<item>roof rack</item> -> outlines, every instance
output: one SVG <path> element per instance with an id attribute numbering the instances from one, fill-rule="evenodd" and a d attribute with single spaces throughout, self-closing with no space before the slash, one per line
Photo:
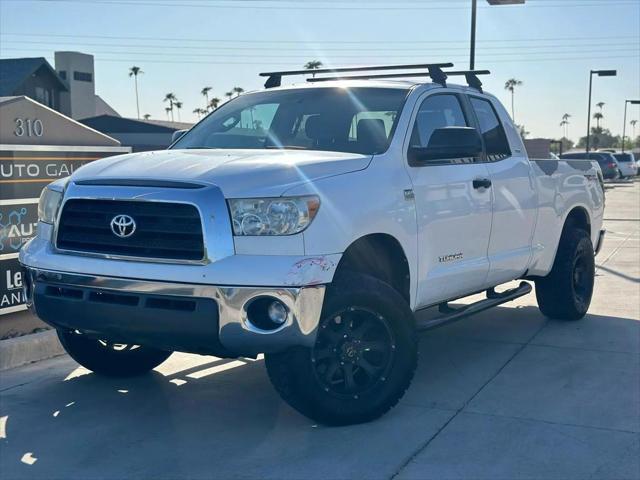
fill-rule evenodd
<path id="1" fill-rule="evenodd" d="M 392 65 L 363 66 L 317 69 L 311 70 L 307 69 L 303 70 L 279 71 L 273 72 L 263 72 L 258 75 L 268 78 L 264 85 L 266 89 L 280 86 L 282 77 L 285 76 L 316 74 L 339 73 L 373 71 L 427 69 L 427 75 L 431 77 L 433 81 L 444 85 L 446 79 L 446 75 L 441 68 L 453 67 L 453 63 L 434 63 L 432 64 L 414 64 Z"/>
<path id="2" fill-rule="evenodd" d="M 354 80 L 399 78 L 429 76 L 433 82 L 446 87 L 446 81 L 449 76 L 464 76 L 469 87 L 474 88 L 482 93 L 482 83 L 477 76 L 490 74 L 490 70 L 475 70 L 443 71 L 442 68 L 453 67 L 453 63 L 436 63 L 432 64 L 416 64 L 394 65 L 363 66 L 332 68 L 309 70 L 301 70 L 264 72 L 258 75 L 269 77 L 265 83 L 265 88 L 279 87 L 283 76 L 303 75 L 313 74 L 314 78 L 308 78 L 306 82 L 318 82 L 336 80 Z M 423 70 L 419 72 L 409 72 L 374 74 L 320 77 L 315 77 L 316 74 L 340 73 L 397 70 L 415 70 L 418 69 Z"/>
<path id="3" fill-rule="evenodd" d="M 470 70 L 468 71 L 440 71 L 444 76 L 443 81 L 438 81 L 428 72 L 411 72 L 367 75 L 345 76 L 338 76 L 314 78 L 307 79 L 308 82 L 316 82 L 336 80 L 353 80 L 376 79 L 401 78 L 412 77 L 430 76 L 434 82 L 446 86 L 445 80 L 451 76 L 464 76 L 469 86 L 482 92 L 482 83 L 478 77 L 480 75 L 486 75 L 490 74 L 490 70 Z"/>

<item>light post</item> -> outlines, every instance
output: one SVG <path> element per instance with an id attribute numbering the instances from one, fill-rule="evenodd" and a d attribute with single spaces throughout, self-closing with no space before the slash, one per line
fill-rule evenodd
<path id="1" fill-rule="evenodd" d="M 592 90 L 592 83 L 593 75 L 596 74 L 601 77 L 614 76 L 618 75 L 616 70 L 590 70 L 589 90 L 588 109 L 587 126 L 586 149 L 586 153 L 589 153 L 590 149 L 590 126 L 591 112 Z"/>
<path id="2" fill-rule="evenodd" d="M 621 149 L 622 153 L 624 153 L 625 143 L 626 127 L 627 109 L 627 104 L 638 105 L 636 104 L 640 105 L 640 100 L 625 100 L 624 117 L 623 126 L 622 145 Z"/>
<path id="3" fill-rule="evenodd" d="M 476 32 L 477 1 L 478 0 L 472 0 L 471 32 L 470 51 L 470 70 L 475 70 L 475 54 Z M 526 0 L 486 0 L 491 5 L 505 5 L 524 4 Z"/>

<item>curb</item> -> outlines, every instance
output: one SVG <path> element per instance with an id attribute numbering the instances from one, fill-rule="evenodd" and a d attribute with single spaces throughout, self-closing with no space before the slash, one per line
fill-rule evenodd
<path id="1" fill-rule="evenodd" d="M 0 341 L 0 371 L 2 371 L 65 354 L 64 350 L 60 344 L 55 330 L 47 330 L 49 331 L 40 332 Z"/>

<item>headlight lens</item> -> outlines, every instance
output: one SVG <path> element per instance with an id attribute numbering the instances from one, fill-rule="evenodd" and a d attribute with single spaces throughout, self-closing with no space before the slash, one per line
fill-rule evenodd
<path id="1" fill-rule="evenodd" d="M 302 232 L 311 222 L 319 209 L 319 198 L 315 196 L 302 196 L 300 197 L 260 198 L 248 199 L 232 199 L 228 200 L 233 226 L 234 235 L 238 236 L 283 235 L 290 235 Z"/>
<path id="2" fill-rule="evenodd" d="M 52 190 L 49 188 L 44 188 L 39 199 L 38 210 L 38 217 L 39 221 L 51 224 L 55 222 L 60 205 L 63 197 L 63 193 L 58 191 Z"/>

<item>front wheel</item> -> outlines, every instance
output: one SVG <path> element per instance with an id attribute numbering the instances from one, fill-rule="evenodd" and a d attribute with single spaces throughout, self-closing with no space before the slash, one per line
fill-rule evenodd
<path id="1" fill-rule="evenodd" d="M 577 320 L 583 318 L 587 312 L 592 298 L 595 274 L 595 257 L 591 239 L 586 231 L 568 226 L 561 238 L 553 267 L 549 275 L 536 281 L 536 296 L 541 313 L 550 318 L 565 320 Z"/>
<path id="2" fill-rule="evenodd" d="M 135 345 L 117 344 L 101 340 L 94 339 L 77 332 L 59 329 L 57 332 L 59 340 L 66 351 L 74 360 L 84 367 L 98 374 L 114 377 L 124 377 L 140 375 L 148 372 L 166 360 L 173 353 L 152 348 Z"/>
<path id="3" fill-rule="evenodd" d="M 328 288 L 314 348 L 295 348 L 282 353 L 266 355 L 265 361 L 270 380 L 283 399 L 302 414 L 321 423 L 329 425 L 345 425 L 365 422 L 378 418 L 394 406 L 404 394 L 410 383 L 417 365 L 417 340 L 412 312 L 403 297 L 388 284 L 366 275 L 350 274 L 343 276 Z"/>

